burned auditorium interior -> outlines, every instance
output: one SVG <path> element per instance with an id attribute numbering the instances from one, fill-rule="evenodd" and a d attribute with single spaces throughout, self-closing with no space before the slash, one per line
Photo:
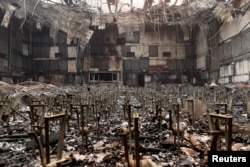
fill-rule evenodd
<path id="1" fill-rule="evenodd" d="M 228 166 L 231 161 L 234 165 L 243 166 L 250 163 L 250 99 L 250 48 L 250 0 L 0 0 L 0 167 L 171 167 L 215 167 L 223 164 Z"/>

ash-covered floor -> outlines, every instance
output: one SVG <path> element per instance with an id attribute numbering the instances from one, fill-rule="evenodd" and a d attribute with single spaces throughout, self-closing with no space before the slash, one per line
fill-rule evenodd
<path id="1" fill-rule="evenodd" d="M 219 127 L 212 127 L 217 121 L 212 122 L 209 115 L 216 110 L 218 115 L 232 117 L 232 133 L 228 136 L 233 138 L 230 143 L 232 151 L 250 151 L 250 129 L 248 96 L 250 88 L 242 85 L 210 86 L 199 87 L 190 85 L 161 85 L 157 89 L 143 88 L 133 88 L 121 86 L 101 84 L 77 86 L 68 85 L 60 86 L 34 82 L 26 82 L 16 85 L 12 85 L 1 82 L 0 87 L 1 91 L 2 121 L 0 140 L 0 166 L 24 166 L 35 167 L 42 166 L 42 161 L 46 163 L 46 157 L 41 157 L 41 152 L 30 132 L 35 133 L 45 141 L 46 135 L 44 117 L 67 112 L 68 118 L 65 122 L 65 133 L 62 148 L 62 160 L 61 166 L 72 166 L 95 167 L 135 166 L 136 144 L 135 114 L 138 113 L 139 148 L 140 162 L 142 167 L 171 166 L 206 166 L 208 151 L 212 149 L 212 131 L 216 130 L 222 133 L 219 138 L 219 143 L 215 149 L 219 150 L 226 150 L 227 138 L 224 134 L 228 129 L 223 130 L 223 126 L 228 124 L 224 121 L 219 121 Z M 55 162 L 60 139 L 61 125 L 59 120 L 49 121 L 49 139 L 50 161 Z M 44 105 L 46 109 L 36 109 L 36 119 L 31 120 L 31 106 L 36 103 Z M 123 134 L 125 134 L 128 147 L 129 165 L 126 160 L 126 149 Z M 193 110 L 189 112 L 188 101 L 193 101 Z M 179 106 L 179 118 L 176 113 L 174 106 Z M 131 129 L 128 115 L 131 111 Z M 46 155 L 46 147 L 43 143 L 43 150 Z M 81 111 L 85 114 L 82 119 Z M 82 110 L 80 106 L 85 106 Z M 87 144 L 85 140 L 87 135 Z"/>

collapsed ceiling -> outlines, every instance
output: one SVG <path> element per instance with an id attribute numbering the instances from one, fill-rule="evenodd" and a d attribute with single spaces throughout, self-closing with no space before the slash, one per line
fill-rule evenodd
<path id="1" fill-rule="evenodd" d="M 120 34 L 125 33 L 128 35 L 133 28 L 142 31 L 145 23 L 154 24 L 181 25 L 184 32 L 189 30 L 189 28 L 196 24 L 209 22 L 212 19 L 216 18 L 222 22 L 232 20 L 235 12 L 243 12 L 249 7 L 249 0 L 184 0 L 160 0 L 156 1 L 152 0 L 137 1 L 129 0 L 97 0 L 95 3 L 90 0 L 10 0 L 1 0 L 0 5 L 1 9 L 5 12 L 4 17 L 0 26 L 8 27 L 10 19 L 13 15 L 22 21 L 20 25 L 20 29 L 27 22 L 33 22 L 35 28 L 39 30 L 44 26 L 50 27 L 50 36 L 53 38 L 59 29 L 67 33 L 69 39 L 78 38 L 83 49 L 86 46 L 93 33 L 89 28 L 90 25 L 96 26 L 100 29 L 105 28 L 105 23 L 111 23 L 115 20 L 117 21 L 118 29 Z"/>

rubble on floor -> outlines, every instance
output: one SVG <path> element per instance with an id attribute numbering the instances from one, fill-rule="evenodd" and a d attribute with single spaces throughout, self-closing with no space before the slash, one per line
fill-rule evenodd
<path id="1" fill-rule="evenodd" d="M 1 114 L 0 155 L 0 166 L 25 166 L 29 167 L 52 166 L 59 164 L 63 166 L 105 167 L 110 166 L 134 166 L 137 160 L 135 156 L 136 140 L 134 114 L 139 114 L 139 148 L 140 162 L 144 167 L 177 166 L 206 166 L 208 151 L 212 149 L 212 131 L 216 130 L 224 133 L 223 127 L 226 121 L 221 121 L 219 129 L 212 129 L 213 124 L 209 116 L 216 111 L 219 116 L 229 114 L 232 118 L 231 151 L 250 151 L 250 128 L 248 100 L 249 89 L 235 86 L 197 87 L 190 85 L 163 85 L 156 90 L 147 88 L 134 88 L 112 85 L 85 85 L 77 86 L 69 85 L 59 86 L 35 82 L 29 82 L 13 85 L 1 82 L 0 87 L 1 96 L 0 105 Z M 226 150 L 228 137 L 221 135 L 219 139 L 221 144 L 217 147 L 221 150 Z M 60 124 L 59 116 L 65 117 L 64 125 Z M 33 135 L 37 135 L 42 144 L 37 143 Z M 65 125 L 65 135 L 60 136 L 61 132 Z M 50 127 L 47 135 L 45 130 L 48 125 Z M 31 108 L 40 105 L 46 108 Z M 47 157 L 49 149 L 49 164 Z M 191 104 L 191 111 L 189 111 L 189 104 Z M 63 144 L 59 143 L 62 137 Z M 60 156 L 60 145 L 62 148 Z M 44 152 L 44 157 L 40 155 Z M 46 124 L 46 120 L 50 121 Z M 46 141 L 50 142 L 46 145 Z"/>

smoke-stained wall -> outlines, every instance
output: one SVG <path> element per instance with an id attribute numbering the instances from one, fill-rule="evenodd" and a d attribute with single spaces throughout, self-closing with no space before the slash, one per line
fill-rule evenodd
<path id="1" fill-rule="evenodd" d="M 0 37 L 1 35 L 0 42 L 0 63 L 1 61 L 0 72 L 3 73 L 7 73 L 8 71 L 8 51 L 9 51 L 8 49 L 9 45 L 8 47 L 9 35 L 8 37 L 9 32 L 8 29 L 4 28 L 5 27 L 0 27 Z"/>
<path id="2" fill-rule="evenodd" d="M 210 44 L 210 58 L 211 64 L 208 68 L 210 71 L 210 80 L 216 80 L 219 84 L 240 83 L 238 82 L 248 83 L 250 78 L 249 77 L 250 65 L 249 67 L 250 49 L 250 32 L 249 28 L 250 18 L 250 12 L 248 11 L 243 14 L 236 15 L 231 22 L 219 23 L 215 21 L 210 23 L 210 31 L 211 33 L 210 38 L 213 38 L 209 40 Z"/>
<path id="3" fill-rule="evenodd" d="M 135 29 L 120 27 L 120 24 L 106 24 L 105 29 L 100 30 L 96 28 L 89 47 L 90 52 L 85 57 L 85 69 L 87 71 L 98 73 L 103 72 L 118 72 L 124 85 L 139 86 L 156 85 L 155 83 L 159 82 L 163 84 L 168 83 L 173 83 L 192 82 L 193 75 L 193 71 L 195 67 L 194 52 L 195 51 L 192 43 L 191 36 L 185 35 L 180 26 L 175 26 L 160 25 L 153 27 L 149 24 L 145 24 L 143 28 L 141 25 L 136 26 L 133 21 L 131 21 L 132 27 L 135 27 Z M 86 63 L 87 60 L 90 64 Z"/>

